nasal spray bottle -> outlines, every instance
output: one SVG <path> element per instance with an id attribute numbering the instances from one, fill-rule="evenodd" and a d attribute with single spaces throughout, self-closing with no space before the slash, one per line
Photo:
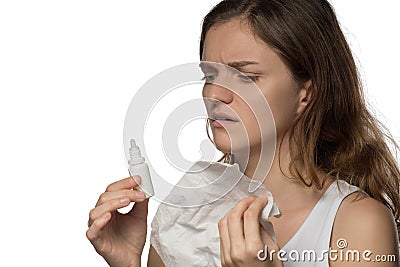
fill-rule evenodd
<path id="1" fill-rule="evenodd" d="M 140 186 L 135 188 L 145 193 L 147 199 L 148 198 L 154 195 L 154 191 L 148 166 L 141 154 L 140 150 L 136 143 L 134 139 L 130 139 L 130 146 L 129 151 L 130 159 L 128 160 L 129 168 L 129 172 L 131 176 L 138 175 L 141 177 L 141 181 Z"/>

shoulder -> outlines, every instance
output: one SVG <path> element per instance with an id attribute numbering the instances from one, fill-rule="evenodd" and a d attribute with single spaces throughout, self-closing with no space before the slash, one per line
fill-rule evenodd
<path id="1" fill-rule="evenodd" d="M 394 218 L 389 208 L 377 200 L 361 192 L 355 192 L 344 198 L 337 212 L 332 230 L 331 245 L 332 249 L 341 250 L 340 244 L 338 248 L 339 240 L 345 240 L 346 247 L 342 250 L 359 250 L 361 252 L 368 250 L 372 252 L 372 255 L 383 254 L 394 254 L 398 256 L 398 249 L 399 249 L 397 229 Z M 346 266 L 348 265 L 333 264 L 331 266 Z M 358 266 L 353 262 L 351 266 Z M 363 266 L 361 261 L 359 266 Z"/>
<path id="2" fill-rule="evenodd" d="M 383 234 L 388 233 L 394 234 L 395 230 L 395 223 L 394 218 L 389 208 L 377 200 L 361 192 L 354 192 L 344 198 L 336 214 L 335 222 L 336 230 L 344 233 L 347 231 L 355 232 L 367 234 L 371 229 L 376 233 Z"/>

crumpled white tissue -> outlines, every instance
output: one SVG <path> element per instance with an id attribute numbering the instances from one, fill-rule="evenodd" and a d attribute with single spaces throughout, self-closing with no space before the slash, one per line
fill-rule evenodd
<path id="1" fill-rule="evenodd" d="M 214 266 L 221 266 L 220 257 L 220 241 L 218 227 L 218 221 L 236 205 L 240 200 L 251 196 L 268 198 L 268 203 L 260 216 L 260 223 L 267 233 L 276 241 L 275 234 L 272 225 L 267 218 L 271 216 L 280 217 L 280 212 L 270 192 L 262 185 L 253 193 L 248 192 L 250 182 L 255 182 L 240 172 L 238 164 L 212 163 L 199 161 L 190 169 L 205 169 L 199 172 L 187 172 L 176 185 L 191 187 L 213 184 L 213 186 L 207 188 L 206 197 L 217 200 L 205 205 L 194 207 L 180 207 L 167 204 L 172 203 L 179 205 L 179 203 L 187 203 L 196 198 L 196 191 L 185 195 L 174 188 L 166 198 L 166 202 L 160 204 L 151 224 L 151 231 L 150 242 L 160 256 L 166 267 L 191 266 L 195 267 Z M 226 185 L 230 186 L 226 179 L 219 183 L 213 183 L 222 173 L 230 177 L 242 177 L 228 193 Z M 204 191 L 198 195 L 204 198 Z M 221 197 L 221 192 L 227 192 Z"/>

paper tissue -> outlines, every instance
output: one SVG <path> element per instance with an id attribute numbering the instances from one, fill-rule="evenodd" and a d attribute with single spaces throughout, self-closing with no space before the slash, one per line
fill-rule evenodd
<path id="1" fill-rule="evenodd" d="M 177 266 L 202 266 L 221 266 L 220 257 L 220 243 L 218 227 L 218 221 L 236 205 L 240 200 L 251 196 L 260 197 L 268 196 L 268 202 L 260 217 L 260 224 L 276 242 L 275 234 L 272 226 L 267 217 L 280 215 L 279 209 L 273 201 L 272 194 L 262 185 L 253 193 L 248 192 L 249 185 L 252 180 L 240 172 L 238 163 L 233 164 L 204 162 L 200 161 L 192 166 L 191 170 L 197 169 L 202 171 L 187 172 L 176 185 L 188 187 L 200 187 L 208 184 L 206 192 L 199 190 L 197 195 L 195 189 L 192 194 L 182 193 L 174 188 L 166 198 L 166 202 L 160 204 L 151 224 L 151 231 L 150 242 L 160 256 L 166 266 L 170 267 Z M 185 204 L 197 198 L 217 199 L 208 204 L 192 207 L 179 207 L 180 203 Z M 242 177 L 232 186 L 229 177 Z M 173 203 L 178 206 L 173 206 L 166 203 Z M 222 174 L 225 179 L 220 179 Z"/>

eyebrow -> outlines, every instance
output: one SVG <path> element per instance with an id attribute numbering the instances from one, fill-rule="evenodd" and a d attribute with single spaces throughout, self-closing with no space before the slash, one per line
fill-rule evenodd
<path id="1" fill-rule="evenodd" d="M 231 62 L 227 64 L 227 65 L 231 67 L 239 70 L 244 67 L 249 65 L 253 65 L 260 64 L 259 62 L 253 61 L 238 61 L 234 62 Z"/>
<path id="2" fill-rule="evenodd" d="M 234 61 L 236 62 L 232 62 L 225 64 L 240 71 L 244 70 L 243 69 L 243 67 L 245 67 L 249 65 L 256 65 L 261 63 L 254 61 Z M 202 62 L 199 65 L 199 67 L 212 68 L 209 64 Z"/>

